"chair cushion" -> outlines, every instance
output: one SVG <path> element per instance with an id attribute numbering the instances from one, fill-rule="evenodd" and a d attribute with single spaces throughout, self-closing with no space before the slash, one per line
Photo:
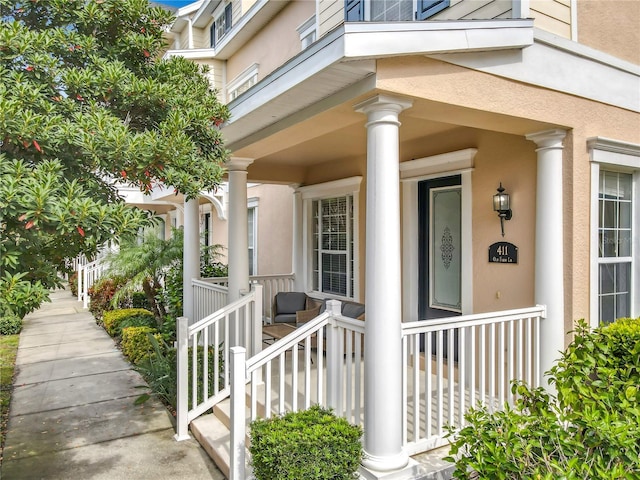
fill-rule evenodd
<path id="1" fill-rule="evenodd" d="M 294 313 L 288 313 L 286 314 L 279 314 L 274 317 L 274 323 L 286 323 L 295 324 L 296 322 L 296 314 Z"/>
<path id="2" fill-rule="evenodd" d="M 304 292 L 279 292 L 276 296 L 276 317 L 280 316 L 280 314 L 293 314 L 293 320 L 295 323 L 295 313 L 300 310 L 304 310 L 305 308 L 307 296 Z"/>
<path id="3" fill-rule="evenodd" d="M 342 309 L 342 315 L 347 317 L 354 318 L 358 318 L 365 313 L 365 306 L 362 304 L 350 302 L 343 302 Z"/>

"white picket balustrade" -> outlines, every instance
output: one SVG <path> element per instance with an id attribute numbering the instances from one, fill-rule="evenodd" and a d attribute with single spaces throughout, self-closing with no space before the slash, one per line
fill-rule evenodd
<path id="1" fill-rule="evenodd" d="M 251 292 L 236 301 L 189 325 L 189 319 L 185 317 L 177 318 L 177 370 L 178 374 L 177 397 L 177 429 L 176 440 L 188 439 L 188 426 L 191 421 L 212 408 L 216 404 L 228 397 L 230 381 L 230 346 L 241 346 L 248 349 L 254 355 L 260 352 L 262 345 L 262 286 L 254 285 Z"/>
<path id="2" fill-rule="evenodd" d="M 231 478 L 245 478 L 245 457 L 244 440 L 248 423 L 259 417 L 268 418 L 274 415 L 308 408 L 312 405 L 319 404 L 333 408 L 336 414 L 355 424 L 362 425 L 364 394 L 362 376 L 363 366 L 364 322 L 339 315 L 341 302 L 329 300 L 326 311 L 253 357 L 246 359 L 246 350 L 242 348 L 231 348 L 231 370 L 234 381 L 231 385 L 230 399 L 231 403 Z M 246 406 L 250 406 L 247 419 Z"/>
<path id="3" fill-rule="evenodd" d="M 250 284 L 259 284 L 263 286 L 263 316 L 270 322 L 271 316 L 272 301 L 277 293 L 282 292 L 289 292 L 294 290 L 294 274 L 275 274 L 273 275 L 254 275 L 249 277 Z M 228 277 L 212 277 L 199 280 L 209 284 L 213 284 L 226 287 L 228 284 Z"/>
<path id="4" fill-rule="evenodd" d="M 193 318 L 189 320 L 192 324 L 223 308 L 227 305 L 228 297 L 228 287 L 203 280 L 192 279 L 194 308 L 193 311 L 194 313 Z"/>
<path id="5" fill-rule="evenodd" d="M 78 301 L 83 301 L 83 308 L 88 308 L 89 296 L 88 291 L 91 286 L 99 280 L 102 275 L 108 268 L 108 264 L 103 259 L 99 259 L 80 266 L 78 272 Z"/>
<path id="6" fill-rule="evenodd" d="M 403 376 L 403 437 L 405 450 L 411 455 L 445 444 L 445 424 L 460 429 L 465 425 L 464 415 L 468 408 L 482 402 L 491 410 L 502 409 L 506 402 L 515 403 L 515 396 L 511 392 L 510 384 L 512 380 L 523 380 L 535 388 L 539 385 L 540 371 L 540 320 L 545 317 L 545 306 L 536 306 L 522 309 L 402 323 Z"/>

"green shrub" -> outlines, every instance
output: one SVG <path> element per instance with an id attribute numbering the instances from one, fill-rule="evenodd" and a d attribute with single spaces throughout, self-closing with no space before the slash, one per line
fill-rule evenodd
<path id="1" fill-rule="evenodd" d="M 0 335 L 14 335 L 19 334 L 22 328 L 22 319 L 12 312 L 8 312 L 5 314 L 0 313 Z"/>
<path id="2" fill-rule="evenodd" d="M 337 417 L 331 411 L 315 405 L 308 410 L 291 413 L 268 419 L 259 419 L 251 423 L 250 430 L 252 463 L 256 480 L 344 480 L 358 478 L 357 471 L 362 459 L 362 448 L 360 440 L 363 431 L 360 427 L 349 424 L 345 419 Z"/>
<path id="3" fill-rule="evenodd" d="M 159 336 L 148 338 L 153 348 L 153 354 L 146 357 L 136 365 L 136 369 L 145 379 L 154 394 L 175 410 L 177 406 L 177 371 L 176 350 L 168 346 Z M 208 386 L 209 384 L 210 395 L 217 380 L 220 389 L 223 385 L 224 365 L 221 348 L 220 355 L 218 362 L 218 374 L 215 370 L 215 357 L 213 347 L 209 347 L 208 365 Z M 203 347 L 199 346 L 197 356 L 198 372 L 203 372 Z M 204 400 L 203 382 L 201 377 L 198 377 L 198 403 Z M 189 365 L 188 370 L 190 379 L 192 374 L 192 348 L 188 348 Z M 188 404 L 191 405 L 192 399 L 191 380 L 189 381 L 189 387 Z M 150 397 L 146 394 L 139 397 L 138 402 L 142 402 Z"/>
<path id="4" fill-rule="evenodd" d="M 89 309 L 96 319 L 99 324 L 102 320 L 102 318 L 105 311 L 109 311 L 124 306 L 122 305 L 115 306 L 111 303 L 116 292 L 126 283 L 126 279 L 119 277 L 103 277 L 88 289 L 88 294 L 90 298 Z"/>
<path id="5" fill-rule="evenodd" d="M 22 279 L 27 275 L 24 273 L 12 274 L 5 272 L 4 276 L 0 277 L 0 314 L 7 313 L 12 313 L 21 319 L 26 315 L 38 308 L 45 301 L 49 301 L 49 290 L 42 285 L 39 281 L 33 283 Z"/>
<path id="6" fill-rule="evenodd" d="M 130 308 L 140 308 L 150 310 L 150 303 L 144 292 L 134 292 L 129 296 L 128 303 L 130 303 Z"/>
<path id="7" fill-rule="evenodd" d="M 131 308 L 129 309 L 125 309 L 113 310 L 104 312 L 103 319 L 103 323 L 107 333 L 113 337 L 118 337 L 122 336 L 122 330 L 127 327 L 139 327 L 144 326 L 151 327 L 155 327 L 156 323 L 154 315 L 149 310 Z"/>
<path id="8" fill-rule="evenodd" d="M 129 327 L 123 328 L 122 333 L 122 339 L 121 346 L 123 354 L 134 364 L 138 364 L 146 358 L 152 355 L 154 351 L 150 337 L 152 336 L 156 337 L 158 331 L 154 328 L 146 326 L 133 326 Z"/>
<path id="9" fill-rule="evenodd" d="M 68 281 L 70 290 L 73 296 L 77 298 L 78 292 L 78 272 L 76 271 L 70 276 Z"/>
<path id="10" fill-rule="evenodd" d="M 575 338 L 549 373 L 551 382 L 557 387 L 557 398 L 540 389 L 531 389 L 522 383 L 514 383 L 512 391 L 520 395 L 514 408 L 506 407 L 504 411 L 491 413 L 484 407 L 472 408 L 465 417 L 468 423 L 452 442 L 450 461 L 456 461 L 455 479 L 474 478 L 511 479 L 531 478 L 552 479 L 612 479 L 640 478 L 640 319 L 623 319 L 591 331 L 583 320 L 578 323 Z"/>

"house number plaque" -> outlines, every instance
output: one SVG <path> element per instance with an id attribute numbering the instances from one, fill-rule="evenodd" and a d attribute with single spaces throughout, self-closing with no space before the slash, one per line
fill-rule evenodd
<path id="1" fill-rule="evenodd" d="M 490 263 L 501 263 L 518 264 L 518 247 L 511 243 L 507 242 L 498 242 L 489 246 L 488 258 Z"/>

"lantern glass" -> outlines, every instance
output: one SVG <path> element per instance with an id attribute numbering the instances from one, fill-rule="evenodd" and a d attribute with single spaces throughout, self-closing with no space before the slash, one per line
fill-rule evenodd
<path id="1" fill-rule="evenodd" d="M 505 211 L 510 209 L 510 199 L 508 194 L 502 193 L 498 193 L 493 196 L 493 207 L 494 211 L 500 212 L 501 211 Z"/>

